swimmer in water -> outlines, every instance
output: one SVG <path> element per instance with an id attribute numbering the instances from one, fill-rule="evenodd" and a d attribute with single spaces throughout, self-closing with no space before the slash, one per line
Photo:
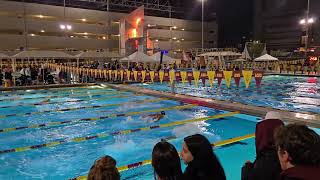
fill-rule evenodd
<path id="1" fill-rule="evenodd" d="M 46 99 L 48 100 L 45 100 L 39 103 L 42 104 L 48 104 L 50 101 L 50 99 Z"/>
<path id="2" fill-rule="evenodd" d="M 143 116 L 142 115 L 142 119 L 148 120 L 150 122 L 157 122 L 159 121 L 166 115 L 164 111 L 160 111 L 162 112 L 159 114 L 151 114 Z"/>

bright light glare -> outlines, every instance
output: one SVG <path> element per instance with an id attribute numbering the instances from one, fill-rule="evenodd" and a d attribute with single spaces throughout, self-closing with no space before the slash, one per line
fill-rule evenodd
<path id="1" fill-rule="evenodd" d="M 300 20 L 300 24 L 305 24 L 306 23 L 305 19 L 301 19 L 303 20 Z"/>
<path id="2" fill-rule="evenodd" d="M 72 26 L 71 25 L 67 25 L 67 29 L 70 30 L 72 29 Z"/>
<path id="3" fill-rule="evenodd" d="M 61 24 L 60 27 L 60 29 L 64 30 L 66 27 L 66 26 Z"/>
<path id="4" fill-rule="evenodd" d="M 311 19 L 308 19 L 308 23 L 314 23 L 314 19 L 313 18 L 309 18 Z"/>

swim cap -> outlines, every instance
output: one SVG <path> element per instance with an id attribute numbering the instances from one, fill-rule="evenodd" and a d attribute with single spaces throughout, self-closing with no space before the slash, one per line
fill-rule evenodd
<path id="1" fill-rule="evenodd" d="M 165 115 L 165 111 L 161 111 L 161 114 L 164 115 Z"/>

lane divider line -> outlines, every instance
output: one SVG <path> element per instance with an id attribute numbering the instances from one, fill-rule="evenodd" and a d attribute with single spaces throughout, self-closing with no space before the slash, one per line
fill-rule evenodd
<path id="1" fill-rule="evenodd" d="M 250 139 L 255 138 L 255 134 L 248 134 L 246 135 L 237 137 L 225 140 L 219 141 L 210 145 L 214 146 L 212 147 L 215 148 L 222 147 L 228 145 L 236 143 L 242 141 Z M 140 167 L 148 165 L 150 165 L 152 160 L 150 159 L 148 160 L 146 160 L 138 162 L 123 166 L 117 167 L 118 171 L 121 172 L 122 172 Z M 87 180 L 87 176 L 81 176 L 77 177 L 70 180 Z M 165 139 L 168 140 L 176 139 L 175 137 L 170 139 Z"/>
<path id="2" fill-rule="evenodd" d="M 125 135 L 137 132 L 143 131 L 147 131 L 168 127 L 182 125 L 197 122 L 202 122 L 210 120 L 220 119 L 226 117 L 233 116 L 237 114 L 239 114 L 239 112 L 229 112 L 231 113 L 220 114 L 212 116 L 201 118 L 186 120 L 180 121 L 164 124 L 162 124 L 154 126 L 145 127 L 133 129 L 123 130 L 110 133 L 102 133 L 90 136 L 73 138 L 74 139 L 68 140 L 63 140 L 46 143 L 37 145 L 21 147 L 3 150 L 0 150 L 0 154 L 10 153 L 15 152 L 21 152 L 48 147 L 52 147 L 60 145 L 67 143 L 78 143 L 94 139 L 106 138 L 107 137 L 118 135 Z"/>
<path id="3" fill-rule="evenodd" d="M 28 100 L 43 99 L 54 98 L 67 97 L 65 96 L 72 97 L 78 97 L 80 95 L 84 95 L 82 94 L 88 95 L 83 97 L 86 97 L 90 95 L 93 96 L 93 95 L 97 95 L 112 94 L 116 94 L 129 92 L 130 91 L 125 91 L 119 90 L 117 91 L 101 92 L 94 93 L 90 93 L 90 94 L 86 92 L 82 93 L 72 94 L 66 94 L 51 96 L 32 97 L 26 98 L 20 98 L 22 97 L 14 98 L 4 99 L 0 99 L 0 102 L 5 101 L 22 100 Z"/>
<path id="4" fill-rule="evenodd" d="M 115 90 L 111 88 L 95 88 L 83 87 L 79 87 L 75 89 L 74 88 L 72 89 L 65 88 L 58 90 L 53 90 L 42 89 L 33 90 L 36 92 L 18 92 L 12 93 L 14 92 L 4 93 L 0 94 L 5 97 L 15 96 L 22 95 L 29 95 L 41 93 L 47 93 L 54 94 L 64 92 L 63 94 L 66 93 L 80 92 L 87 91 L 103 90 Z M 84 89 L 86 88 L 87 90 Z M 80 88 L 82 89 L 79 89 Z"/>
<path id="5" fill-rule="evenodd" d="M 123 98 L 133 96 L 131 95 L 122 95 L 118 96 L 111 96 L 99 98 L 90 99 L 86 99 L 70 100 L 58 102 L 39 103 L 21 103 L 16 105 L 8 106 L 4 106 L 0 107 L 0 109 L 9 108 L 21 107 L 28 106 L 46 105 L 53 104 L 62 104 L 71 102 L 82 102 L 94 100 L 103 100 L 117 98 Z M 136 93 L 138 94 L 132 94 L 135 96 L 142 96 L 144 95 L 140 94 Z M 88 98 L 88 96 L 84 96 L 84 98 Z M 81 96 L 80 98 L 82 98 Z"/>
<path id="6" fill-rule="evenodd" d="M 28 129 L 39 128 L 54 126 L 61 125 L 66 125 L 80 122 L 95 121 L 105 120 L 106 119 L 118 117 L 123 117 L 142 114 L 153 112 L 157 112 L 173 110 L 184 109 L 191 108 L 195 106 L 196 105 L 186 105 L 184 106 L 177 106 L 166 108 L 155 109 L 147 110 L 142 111 L 130 112 L 123 114 L 112 114 L 107 116 L 95 117 L 89 118 L 85 118 L 73 120 L 64 121 L 60 122 L 52 122 L 41 124 L 35 124 L 27 126 L 15 127 L 0 129 L 0 133 L 10 132 L 15 131 Z"/>
<path id="7" fill-rule="evenodd" d="M 122 105 L 122 103 L 120 104 L 112 104 L 100 105 L 88 106 L 84 106 L 72 108 L 60 109 L 55 110 L 51 110 L 36 112 L 20 113 L 10 114 L 6 115 L 2 115 L 1 114 L 0 119 L 2 118 L 22 116 L 29 115 L 42 114 L 54 112 L 64 112 L 77 110 L 84 109 L 91 109 L 100 108 L 109 107 L 118 106 Z M 158 99 L 167 100 L 166 98 L 165 98 L 160 98 Z M 147 102 L 151 101 L 152 102 L 154 101 L 149 100 Z"/>

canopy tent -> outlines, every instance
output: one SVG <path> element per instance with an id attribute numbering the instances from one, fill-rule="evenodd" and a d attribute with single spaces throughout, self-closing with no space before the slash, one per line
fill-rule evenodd
<path id="1" fill-rule="evenodd" d="M 265 62 L 274 61 L 278 61 L 278 58 L 276 58 L 268 54 L 264 54 L 266 55 L 263 55 L 259 57 L 254 60 L 256 62 Z"/>
<path id="2" fill-rule="evenodd" d="M 153 62 L 160 62 L 161 54 L 161 52 L 158 52 L 154 54 L 150 57 L 155 61 Z M 176 61 L 172 58 L 166 55 L 163 55 L 163 61 L 161 62 L 168 63 Z"/>
<path id="3" fill-rule="evenodd" d="M 121 58 L 120 61 L 129 61 L 128 57 L 123 57 L 125 58 Z"/>
<path id="4" fill-rule="evenodd" d="M 239 59 L 234 60 L 231 62 L 246 62 L 248 60 L 242 59 L 241 58 Z"/>
<path id="5" fill-rule="evenodd" d="M 76 58 L 81 58 L 79 59 L 87 58 L 91 58 L 100 59 L 109 58 L 120 57 L 120 54 L 111 52 L 102 52 L 92 51 L 88 51 L 86 52 L 82 52 L 79 54 L 75 55 Z"/>
<path id="6" fill-rule="evenodd" d="M 6 55 L 7 54 L 0 53 L 0 59 L 8 59 L 10 57 Z"/>
<path id="7" fill-rule="evenodd" d="M 216 56 L 239 56 L 239 58 L 242 54 L 231 51 L 217 51 L 215 52 L 209 52 L 198 55 L 198 57 L 201 56 L 215 57 Z"/>
<path id="8" fill-rule="evenodd" d="M 125 61 L 132 62 L 139 62 L 143 63 L 150 62 L 154 62 L 154 60 L 149 56 L 141 52 L 138 52 L 138 51 L 134 53 L 129 56 L 128 55 L 128 60 Z"/>
<path id="9" fill-rule="evenodd" d="M 44 58 L 42 59 L 47 58 L 66 59 L 71 59 L 75 57 L 71 55 L 61 51 L 45 51 L 35 50 L 33 51 L 24 51 L 20 52 L 13 56 L 12 57 L 16 59 L 20 59 L 37 58 L 39 59 Z"/>

